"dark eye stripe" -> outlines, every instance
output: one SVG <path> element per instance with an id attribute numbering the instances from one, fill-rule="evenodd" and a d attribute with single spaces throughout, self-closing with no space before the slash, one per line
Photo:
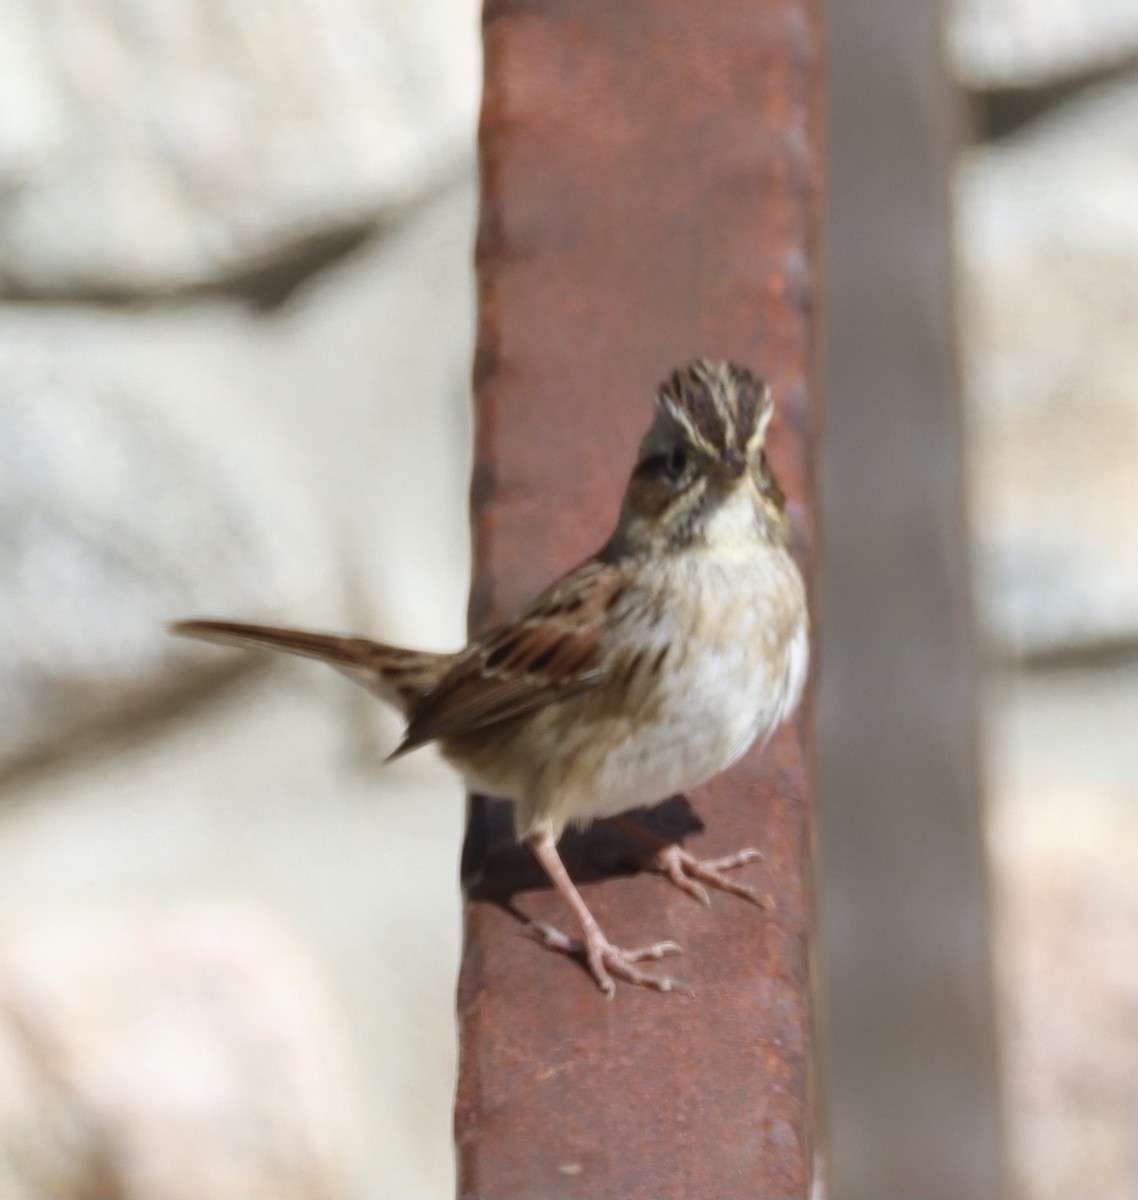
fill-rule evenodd
<path id="1" fill-rule="evenodd" d="M 680 483 L 689 471 L 691 463 L 690 455 L 681 447 L 676 447 L 668 453 L 653 455 L 641 461 L 635 469 L 636 476 L 660 478 L 673 485 Z"/>
<path id="2" fill-rule="evenodd" d="M 661 454 L 651 456 L 640 461 L 635 468 L 635 474 L 640 475 L 653 475 L 662 473 L 667 460 L 667 456 Z"/>

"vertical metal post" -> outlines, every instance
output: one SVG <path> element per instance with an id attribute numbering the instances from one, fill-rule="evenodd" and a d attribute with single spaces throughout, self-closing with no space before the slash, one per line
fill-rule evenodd
<path id="1" fill-rule="evenodd" d="M 843 0 L 831 8 L 831 109 L 828 375 L 832 381 L 825 480 L 827 548 L 822 576 L 826 627 L 826 666 L 820 715 L 822 913 L 830 1000 L 828 1086 L 834 1193 L 846 1200 L 973 1200 L 1007 1194 L 1002 1181 L 996 1020 L 990 963 L 978 710 L 978 664 L 965 514 L 965 446 L 954 323 L 951 173 L 961 141 L 961 102 L 943 60 L 944 0 Z"/>
<path id="2" fill-rule="evenodd" d="M 476 566 L 470 617 L 476 629 L 505 616 L 601 543 L 610 530 L 657 382 L 674 366 L 698 355 L 739 359 L 770 379 L 778 406 L 771 437 L 773 463 L 788 494 L 799 560 L 811 578 L 815 555 L 814 453 L 819 407 L 816 364 L 821 132 L 820 4 L 813 0 L 724 0 L 698 5 L 682 0 L 487 0 L 484 17 L 485 91 L 480 136 L 482 203 L 478 247 L 477 445 L 473 492 Z M 709 856 L 754 843 L 767 854 L 751 876 L 773 903 L 769 914 L 722 894 L 707 911 L 650 874 L 613 876 L 604 863 L 615 836 L 601 827 L 569 848 L 567 860 L 605 931 L 624 945 L 672 936 L 685 946 L 678 967 L 695 994 L 663 996 L 624 986 L 608 1004 L 579 967 L 523 938 L 504 898 L 526 915 L 566 926 L 567 915 L 525 855 L 496 841 L 493 809 L 475 809 L 467 846 L 483 881 L 466 899 L 466 938 L 458 997 L 461 1049 L 456 1125 L 462 1197 L 804 1197 L 810 1193 L 813 1155 L 810 942 L 812 931 L 812 785 L 809 702 L 766 748 L 690 798 L 706 828 L 686 844 Z"/>

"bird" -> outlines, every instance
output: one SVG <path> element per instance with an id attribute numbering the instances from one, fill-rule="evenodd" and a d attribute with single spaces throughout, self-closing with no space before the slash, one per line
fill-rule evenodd
<path id="1" fill-rule="evenodd" d="M 529 930 L 545 947 L 580 956 L 604 996 L 613 997 L 616 979 L 667 993 L 683 985 L 644 966 L 681 951 L 671 939 L 625 950 L 607 938 L 568 873 L 556 845 L 568 826 L 582 827 L 689 791 L 733 765 L 755 741 L 765 742 L 801 700 L 809 668 L 810 633 L 806 588 L 794 559 L 785 499 L 764 449 L 775 405 L 768 384 L 743 365 L 698 359 L 671 372 L 656 390 L 654 412 L 626 488 L 614 532 L 597 552 L 563 575 L 513 618 L 452 653 L 407 649 L 359 637 L 213 619 L 183 620 L 170 625 L 172 633 L 213 642 L 281 651 L 327 662 L 399 711 L 408 722 L 393 759 L 433 741 L 471 791 L 512 801 L 516 836 L 529 847 L 577 921 L 579 939 L 536 921 Z M 692 897 L 708 904 L 708 886 L 762 905 L 759 893 L 726 874 L 762 856 L 754 847 L 707 861 L 627 821 L 652 847 L 651 865 Z"/>

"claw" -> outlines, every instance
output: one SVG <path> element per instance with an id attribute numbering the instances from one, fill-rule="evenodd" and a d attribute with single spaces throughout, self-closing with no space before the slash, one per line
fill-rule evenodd
<path id="1" fill-rule="evenodd" d="M 682 981 L 668 976 L 653 976 L 633 964 L 646 961 L 658 961 L 665 957 L 681 953 L 681 947 L 674 941 L 666 940 L 641 947 L 626 950 L 613 946 L 598 928 L 587 930 L 584 941 L 571 939 L 559 930 L 543 922 L 534 921 L 527 926 L 525 932 L 547 948 L 583 959 L 599 988 L 609 1000 L 614 996 L 616 988 L 613 976 L 630 983 L 664 993 L 690 990 Z"/>
<path id="2" fill-rule="evenodd" d="M 657 961 L 667 955 L 680 953 L 680 946 L 673 941 L 663 941 L 631 950 L 623 950 L 608 941 L 571 880 L 558 854 L 553 836 L 547 832 L 531 837 L 530 845 L 555 886 L 577 916 L 584 940 L 576 943 L 554 927 L 535 921 L 526 929 L 529 934 L 548 948 L 583 958 L 598 987 L 610 1000 L 615 993 L 613 975 L 630 983 L 662 992 L 688 989 L 680 981 L 666 976 L 653 976 L 639 969 L 635 964 L 642 961 Z"/>
<path id="3" fill-rule="evenodd" d="M 706 907 L 710 907 L 710 896 L 706 889 L 700 883 L 684 874 L 682 868 L 677 864 L 670 864 L 664 868 L 664 875 L 676 886 Z"/>
<path id="4" fill-rule="evenodd" d="M 630 962 L 637 962 L 646 960 L 658 961 L 665 956 L 682 953 L 680 945 L 672 940 L 665 940 L 648 946 L 619 952 Z"/>
<path id="5" fill-rule="evenodd" d="M 750 848 L 731 855 L 709 860 L 700 860 L 677 845 L 671 844 L 658 848 L 653 865 L 675 885 L 704 905 L 710 905 L 710 897 L 703 883 L 751 902 L 764 909 L 770 908 L 767 899 L 751 886 L 738 883 L 726 877 L 725 872 L 758 860 L 763 857 L 760 851 Z"/>

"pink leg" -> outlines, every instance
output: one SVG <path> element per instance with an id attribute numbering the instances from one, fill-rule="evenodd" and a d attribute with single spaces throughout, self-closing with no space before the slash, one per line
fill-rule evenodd
<path id="1" fill-rule="evenodd" d="M 675 843 L 670 842 L 633 821 L 622 817 L 614 817 L 612 823 L 652 848 L 651 867 L 663 874 L 676 886 L 705 905 L 710 905 L 709 895 L 703 883 L 748 900 L 763 908 L 770 908 L 770 902 L 753 888 L 736 882 L 726 877 L 725 872 L 761 859 L 763 855 L 756 849 L 745 849 L 732 855 L 710 860 L 700 860 Z"/>
<path id="2" fill-rule="evenodd" d="M 533 836 L 528 843 L 553 884 L 575 914 L 582 930 L 583 943 L 576 943 L 554 928 L 543 923 L 535 922 L 530 926 L 531 933 L 547 947 L 566 953 L 583 952 L 587 965 L 597 984 L 609 999 L 615 993 L 614 975 L 631 983 L 665 992 L 678 989 L 681 985 L 673 978 L 651 976 L 634 965 L 645 960 L 657 961 L 666 955 L 680 953 L 680 947 L 673 941 L 664 941 L 633 950 L 623 950 L 612 945 L 606 938 L 568 874 L 550 834 Z"/>

